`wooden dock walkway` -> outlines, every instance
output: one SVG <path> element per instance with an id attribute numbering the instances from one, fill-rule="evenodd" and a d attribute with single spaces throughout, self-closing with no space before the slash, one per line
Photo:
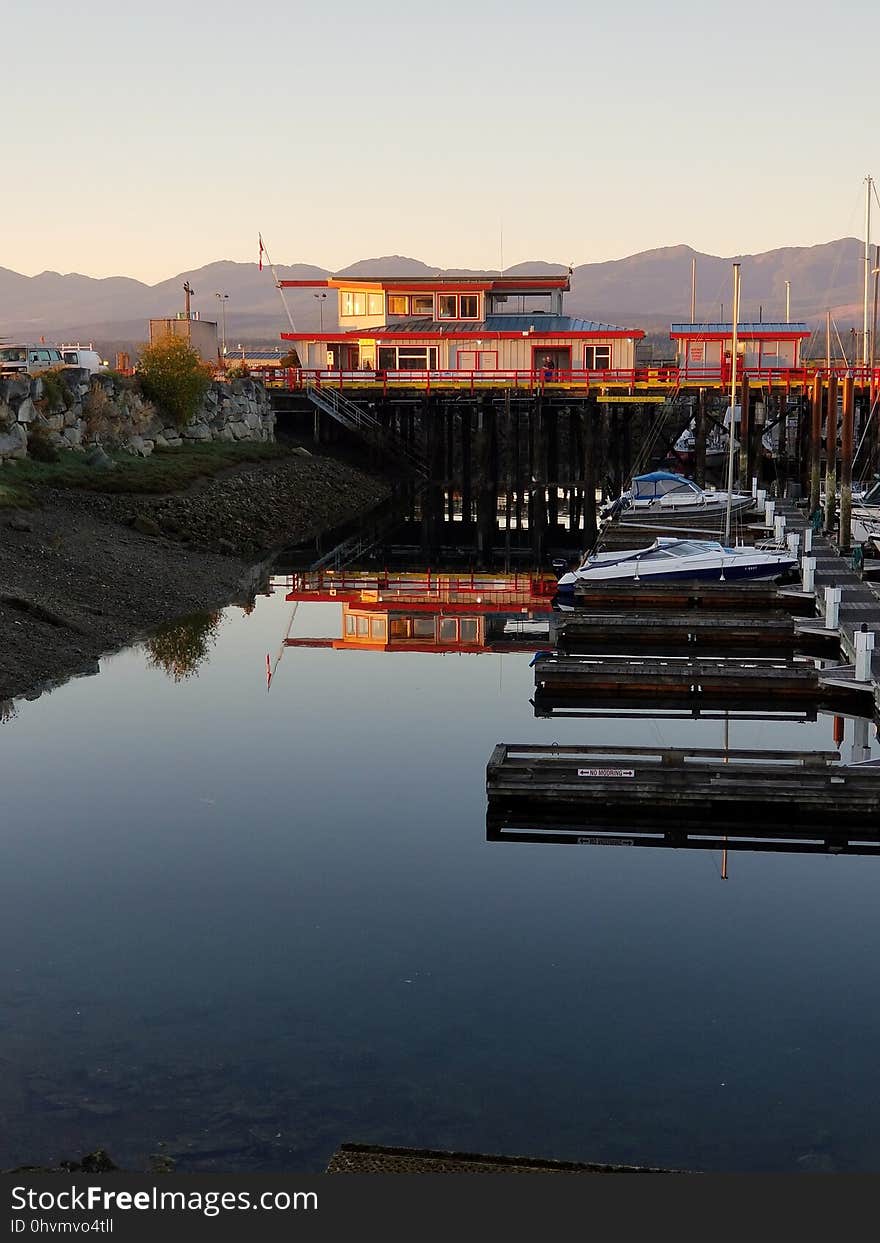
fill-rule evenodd
<path id="1" fill-rule="evenodd" d="M 656 695 L 665 699 L 677 696 L 690 698 L 704 694 L 724 695 L 731 700 L 753 697 L 759 689 L 782 699 L 816 699 L 819 686 L 819 674 L 814 664 L 769 658 L 726 658 L 702 656 L 637 658 L 547 655 L 538 657 L 534 664 L 536 689 L 557 700 L 586 693 L 606 692 L 613 697 L 625 692 L 642 696 Z"/>
<path id="2" fill-rule="evenodd" d="M 841 765 L 837 752 L 726 750 L 718 748 L 668 748 L 536 745 L 497 744 L 486 768 L 488 802 L 497 814 L 517 807 L 574 808 L 582 822 L 601 825 L 623 821 L 631 827 L 651 825 L 664 816 L 703 825 L 711 835 L 730 825 L 740 827 L 772 816 L 779 829 L 800 830 L 808 824 L 833 830 L 843 822 L 852 830 L 857 825 L 866 838 L 880 837 L 880 768 L 868 765 Z"/>

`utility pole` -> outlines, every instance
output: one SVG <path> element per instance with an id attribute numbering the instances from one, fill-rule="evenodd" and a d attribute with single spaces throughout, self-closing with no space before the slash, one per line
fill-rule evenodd
<path id="1" fill-rule="evenodd" d="M 222 327 L 222 356 L 225 358 L 227 351 L 226 313 L 226 302 L 229 297 L 228 293 L 217 292 L 215 295 L 219 300 L 221 309 Z"/>
<path id="2" fill-rule="evenodd" d="M 869 174 L 866 179 L 865 230 L 864 261 L 863 321 L 863 338 L 862 365 L 867 368 L 870 356 L 869 335 L 869 291 L 871 267 L 870 250 L 871 206 L 871 197 L 873 189 L 873 177 Z"/>
<path id="3" fill-rule="evenodd" d="M 696 295 L 696 257 L 692 258 L 691 283 L 691 324 L 695 323 Z"/>
<path id="4" fill-rule="evenodd" d="M 190 300 L 194 292 L 188 280 L 184 283 L 183 287 L 185 295 L 185 318 L 190 321 L 191 318 L 191 307 Z"/>
<path id="5" fill-rule="evenodd" d="M 786 323 L 790 323 L 790 280 L 785 280 L 786 298 Z"/>

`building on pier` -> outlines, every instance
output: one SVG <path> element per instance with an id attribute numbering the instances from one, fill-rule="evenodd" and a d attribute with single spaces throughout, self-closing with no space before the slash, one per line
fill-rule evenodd
<path id="1" fill-rule="evenodd" d="M 754 373 L 790 371 L 800 367 L 803 342 L 811 336 L 811 329 L 803 322 L 738 323 L 738 372 Z M 714 380 L 730 372 L 733 322 L 713 322 L 709 323 L 672 323 L 669 336 L 676 344 L 676 363 L 683 378 L 704 374 Z"/>
<path id="2" fill-rule="evenodd" d="M 280 282 L 282 287 L 324 287 L 337 290 L 339 328 L 329 332 L 283 333 L 282 339 L 294 343 L 305 370 L 355 375 L 364 372 L 396 375 L 417 372 L 446 373 L 450 380 L 482 372 L 534 373 L 563 382 L 574 373 L 632 372 L 636 343 L 644 332 L 564 315 L 563 294 L 571 288 L 569 274 L 552 276 L 331 277 L 325 280 Z"/>

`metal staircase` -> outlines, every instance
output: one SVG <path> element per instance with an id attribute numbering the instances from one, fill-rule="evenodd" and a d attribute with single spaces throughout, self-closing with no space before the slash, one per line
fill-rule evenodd
<path id="1" fill-rule="evenodd" d="M 370 412 L 349 399 L 338 389 L 320 386 L 309 382 L 305 387 L 306 396 L 314 406 L 380 450 L 395 457 L 420 474 L 426 474 L 426 465 L 422 456 L 393 431 L 385 426 Z"/>

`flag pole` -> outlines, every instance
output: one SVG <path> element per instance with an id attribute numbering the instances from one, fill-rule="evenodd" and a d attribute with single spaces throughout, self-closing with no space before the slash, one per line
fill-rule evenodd
<path id="1" fill-rule="evenodd" d="M 283 289 L 277 275 L 276 269 L 272 262 L 267 249 L 260 233 L 259 236 L 259 267 L 262 271 L 262 256 L 265 254 L 267 262 L 280 295 L 291 328 L 291 332 L 296 333 L 297 330 Z"/>

